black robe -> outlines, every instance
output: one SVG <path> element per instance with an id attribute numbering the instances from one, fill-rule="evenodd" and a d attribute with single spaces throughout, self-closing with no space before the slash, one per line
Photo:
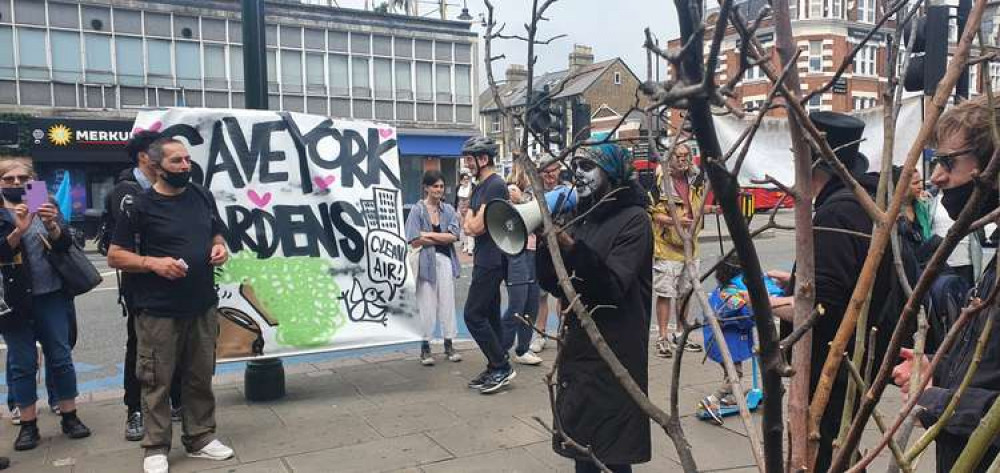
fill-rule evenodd
<path id="1" fill-rule="evenodd" d="M 634 186 L 617 193 L 615 199 L 603 203 L 569 231 L 576 242 L 573 249 L 562 253 L 568 271 L 578 277 L 573 284 L 587 306 L 615 306 L 596 310 L 594 318 L 605 340 L 644 392 L 648 392 L 648 342 L 650 321 L 653 237 L 644 194 Z M 627 394 L 593 346 L 575 315 L 568 314 L 568 325 L 558 377 L 556 409 L 564 431 L 578 443 L 590 446 L 603 463 L 615 465 L 648 462 L 651 457 L 650 420 Z M 542 287 L 563 299 L 547 247 L 540 247 L 537 254 L 537 276 Z M 553 448 L 558 454 L 575 459 L 589 458 L 575 450 L 562 447 L 560 438 L 553 438 Z"/>

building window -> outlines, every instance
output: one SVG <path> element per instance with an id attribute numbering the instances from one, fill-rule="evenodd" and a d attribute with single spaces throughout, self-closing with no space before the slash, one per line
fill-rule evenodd
<path id="1" fill-rule="evenodd" d="M 862 97 L 855 96 L 853 99 L 853 110 L 863 110 L 875 107 L 876 105 L 876 99 L 873 97 Z"/>
<path id="2" fill-rule="evenodd" d="M 763 79 L 764 75 L 762 70 L 760 66 L 752 66 L 747 68 L 744 76 L 744 80 L 749 81 L 753 81 Z"/>
<path id="3" fill-rule="evenodd" d="M 141 38 L 117 36 L 115 42 L 117 65 L 116 71 L 118 83 L 125 85 L 134 85 L 138 86 L 145 85 L 145 78 L 144 61 Z"/>
<path id="4" fill-rule="evenodd" d="M 176 61 L 178 85 L 181 87 L 196 88 L 200 88 L 202 75 L 200 52 L 198 43 L 190 42 L 175 42 Z"/>
<path id="5" fill-rule="evenodd" d="M 328 57 L 329 79 L 330 85 L 330 94 L 334 96 L 349 96 L 350 92 L 349 69 L 347 56 L 330 54 Z"/>
<path id="6" fill-rule="evenodd" d="M 814 40 L 809 42 L 809 71 L 814 73 L 823 71 L 822 45 L 822 41 Z"/>
<path id="7" fill-rule="evenodd" d="M 416 62 L 416 99 L 422 101 L 432 101 L 434 97 L 433 80 L 433 69 L 431 63 L 421 62 Z"/>
<path id="8" fill-rule="evenodd" d="M 997 90 L 1000 85 L 1000 64 L 990 62 L 989 64 L 990 76 L 989 80 L 991 81 L 992 87 L 993 90 Z"/>
<path id="9" fill-rule="evenodd" d="M 756 100 L 747 100 L 743 102 L 743 107 L 745 112 L 754 112 L 760 110 L 764 104 L 764 100 L 758 99 Z"/>
<path id="10" fill-rule="evenodd" d="M 388 59 L 375 58 L 374 61 L 374 76 L 375 94 L 376 98 L 392 99 L 393 95 L 393 74 L 392 61 Z"/>
<path id="11" fill-rule="evenodd" d="M 297 50 L 281 50 L 281 74 L 282 90 L 286 92 L 301 92 L 303 84 L 302 75 L 302 58 L 301 51 Z"/>
<path id="12" fill-rule="evenodd" d="M 81 52 L 81 46 L 80 35 L 75 32 L 57 31 L 53 30 L 50 34 L 52 59 L 53 76 L 53 80 L 57 81 L 74 82 L 78 82 L 82 79 Z"/>
<path id="13" fill-rule="evenodd" d="M 49 79 L 48 64 L 46 54 L 38 52 L 46 50 L 46 35 L 44 30 L 27 28 L 18 28 L 19 75 L 23 79 Z"/>
<path id="14" fill-rule="evenodd" d="M 87 82 L 112 83 L 112 67 L 110 36 L 98 34 L 85 34 L 86 64 L 86 78 Z"/>
<path id="15" fill-rule="evenodd" d="M 866 45 L 860 50 L 855 59 L 855 71 L 858 75 L 872 77 L 877 75 L 876 63 L 878 47 L 876 46 Z"/>
<path id="16" fill-rule="evenodd" d="M 490 129 L 492 133 L 501 133 L 501 117 L 499 113 L 495 113 L 490 116 L 491 123 L 490 125 Z"/>
<path id="17" fill-rule="evenodd" d="M 344 52 L 348 52 L 348 36 L 347 32 L 331 31 L 328 34 L 328 49 L 331 51 Z"/>
<path id="18" fill-rule="evenodd" d="M 371 97 L 371 88 L 369 70 L 369 63 L 367 58 L 359 57 L 352 57 L 352 96 L 357 97 Z"/>
<path id="19" fill-rule="evenodd" d="M 829 0 L 831 3 L 831 17 L 835 19 L 841 19 L 843 14 L 843 5 L 842 0 Z"/>
<path id="20" fill-rule="evenodd" d="M 452 79 L 451 74 L 451 66 L 444 64 L 436 64 L 436 97 L 438 102 L 448 103 L 452 103 L 453 101 L 451 86 Z"/>
<path id="21" fill-rule="evenodd" d="M 15 78 L 14 47 L 13 34 L 12 28 L 8 27 L 0 27 L 0 78 L 4 78 L 11 79 Z"/>
<path id="22" fill-rule="evenodd" d="M 819 111 L 821 107 L 821 95 L 815 95 L 810 98 L 807 108 L 810 112 Z"/>
<path id="23" fill-rule="evenodd" d="M 227 80 L 225 53 L 223 45 L 210 45 L 206 44 L 204 47 L 205 79 L 206 88 L 219 89 L 224 89 L 228 87 Z"/>
<path id="24" fill-rule="evenodd" d="M 171 42 L 163 40 L 146 39 L 146 46 L 148 62 L 147 68 L 149 76 L 149 83 L 152 85 L 172 85 L 172 61 L 173 55 L 171 51 Z"/>
<path id="25" fill-rule="evenodd" d="M 399 100 L 412 100 L 413 96 L 411 62 L 407 61 L 397 61 L 395 63 L 395 80 L 396 98 Z"/>
<path id="26" fill-rule="evenodd" d="M 876 17 L 876 5 L 875 0 L 857 0 L 858 4 L 857 11 L 857 22 L 875 23 Z"/>
<path id="27" fill-rule="evenodd" d="M 276 50 L 272 49 L 268 49 L 266 52 L 267 79 L 268 92 L 277 93 L 279 85 L 278 76 L 278 55 Z M 279 100 L 275 99 L 272 103 L 269 98 L 269 106 L 272 105 L 277 106 Z"/>
<path id="28" fill-rule="evenodd" d="M 809 18 L 817 19 L 822 18 L 823 14 L 823 4 L 824 0 L 809 0 Z"/>
<path id="29" fill-rule="evenodd" d="M 467 65 L 455 65 L 455 93 L 456 103 L 463 104 L 472 104 L 473 97 L 472 97 L 471 74 L 471 67 Z"/>
<path id="30" fill-rule="evenodd" d="M 306 81 L 308 92 L 325 93 L 325 67 L 323 54 L 319 53 L 306 53 Z"/>
<path id="31" fill-rule="evenodd" d="M 243 49 L 239 46 L 229 46 L 229 58 L 231 82 L 232 89 L 237 90 L 243 90 L 244 86 L 244 76 Z"/>
<path id="32" fill-rule="evenodd" d="M 621 73 L 617 71 L 615 72 L 614 73 L 614 84 L 616 85 L 620 85 L 622 84 L 622 80 Z"/>

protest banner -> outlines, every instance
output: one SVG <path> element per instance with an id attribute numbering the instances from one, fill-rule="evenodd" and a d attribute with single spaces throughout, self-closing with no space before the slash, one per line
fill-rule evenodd
<path id="1" fill-rule="evenodd" d="M 219 302 L 220 333 L 217 353 L 220 361 L 291 355 L 389 344 L 420 340 L 414 293 L 415 279 L 407 272 L 407 246 L 403 233 L 399 159 L 395 129 L 387 125 L 287 112 L 214 109 L 174 108 L 139 112 L 134 130 L 153 130 L 178 139 L 186 145 L 193 161 L 192 180 L 209 188 L 217 203 L 231 257 L 216 273 Z"/>

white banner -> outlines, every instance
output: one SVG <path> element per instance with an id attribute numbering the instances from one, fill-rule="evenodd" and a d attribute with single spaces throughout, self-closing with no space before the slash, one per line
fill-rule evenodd
<path id="1" fill-rule="evenodd" d="M 231 253 L 230 261 L 216 272 L 220 301 L 219 360 L 311 353 L 420 340 L 414 293 L 414 279 L 407 272 L 396 130 L 389 125 L 332 119 L 328 117 L 271 111 L 178 108 L 142 112 L 136 117 L 135 129 L 158 131 L 186 143 L 194 165 L 192 180 L 208 187 L 217 203 Z"/>
<path id="2" fill-rule="evenodd" d="M 789 123 L 785 118 L 765 118 L 750 147 L 739 176 L 740 185 L 753 186 L 750 180 L 761 180 L 768 174 L 788 185 L 794 185 L 794 168 L 792 159 Z M 906 155 L 915 140 L 921 124 L 921 96 L 904 99 L 896 126 L 893 158 L 894 164 L 902 164 L 905 160 Z M 854 115 L 866 123 L 860 150 L 869 160 L 869 170 L 879 170 L 881 161 L 883 137 L 883 107 L 877 107 L 854 113 Z M 753 122 L 726 115 L 714 117 L 716 127 L 722 149 L 727 150 L 733 145 L 742 133 Z"/>

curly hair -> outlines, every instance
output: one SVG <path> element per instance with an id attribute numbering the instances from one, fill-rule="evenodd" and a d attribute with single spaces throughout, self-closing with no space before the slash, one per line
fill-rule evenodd
<path id="1" fill-rule="evenodd" d="M 945 137 L 960 134 L 977 159 L 979 170 L 985 169 L 994 151 L 991 127 L 991 110 L 986 96 L 979 96 L 956 105 L 943 113 L 938 121 L 931 145 L 937 147 L 940 141 Z M 1000 126 L 1000 110 L 997 111 L 998 122 L 996 126 Z"/>

